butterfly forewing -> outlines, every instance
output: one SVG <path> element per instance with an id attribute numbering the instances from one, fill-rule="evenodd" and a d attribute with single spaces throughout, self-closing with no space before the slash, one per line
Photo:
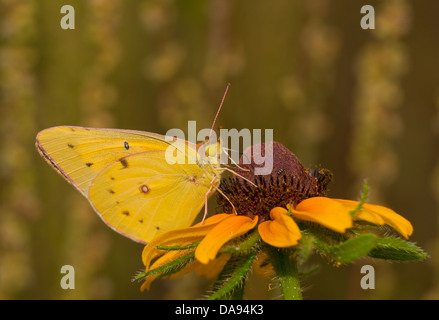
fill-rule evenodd
<path id="1" fill-rule="evenodd" d="M 36 145 L 39 152 L 51 166 L 61 174 L 67 181 L 75 186 L 83 195 L 87 197 L 90 186 L 93 180 L 100 171 L 109 164 L 125 156 L 141 152 L 150 151 L 165 150 L 169 147 L 170 142 L 165 141 L 165 136 L 156 134 L 130 130 L 100 129 L 77 127 L 66 127 L 55 127 L 44 130 L 38 134 Z M 171 142 L 175 144 L 178 142 Z"/>

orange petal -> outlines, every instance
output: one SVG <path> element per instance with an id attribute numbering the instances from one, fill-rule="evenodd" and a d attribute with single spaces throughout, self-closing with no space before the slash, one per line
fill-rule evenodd
<path id="1" fill-rule="evenodd" d="M 223 220 L 214 227 L 201 242 L 198 246 L 195 252 L 195 256 L 197 260 L 206 265 L 211 260 L 215 259 L 218 252 L 225 243 L 232 239 L 244 234 L 253 228 L 257 223 L 258 219 L 257 215 L 252 221 L 251 217 L 231 215 L 229 217 Z"/>
<path id="2" fill-rule="evenodd" d="M 191 227 L 173 230 L 163 233 L 152 239 L 144 248 L 142 255 L 142 260 L 146 268 L 146 273 L 149 269 L 149 266 L 152 260 L 164 253 L 164 251 L 156 248 L 159 246 L 184 246 L 202 239 L 219 223 L 229 217 L 235 215 L 227 214 L 217 214 L 205 220 L 203 224 L 199 223 Z"/>
<path id="3" fill-rule="evenodd" d="M 270 211 L 270 216 L 272 220 L 266 221 L 259 224 L 258 229 L 260 235 L 263 241 L 273 246 L 281 248 L 290 247 L 296 245 L 301 237 L 301 233 L 299 228 L 292 218 L 287 215 L 288 211 L 285 209 L 280 207 L 276 207 Z"/>
<path id="4" fill-rule="evenodd" d="M 367 209 L 371 210 L 379 215 L 384 219 L 385 223 L 389 225 L 399 232 L 402 235 L 407 239 L 413 232 L 413 227 L 409 221 L 392 210 L 384 206 L 368 204 L 362 205 Z"/>
<path id="5" fill-rule="evenodd" d="M 196 260 L 194 262 L 194 270 L 198 276 L 203 276 L 209 279 L 211 279 L 215 277 L 221 272 L 225 265 L 227 263 L 231 256 L 228 254 L 223 254 L 216 258 L 217 259 L 212 260 L 207 264 L 203 264 Z"/>
<path id="6" fill-rule="evenodd" d="M 191 227 L 192 228 L 196 227 L 209 225 L 214 224 L 216 224 L 232 215 L 230 214 L 222 213 L 220 214 L 216 214 L 204 220 L 204 222 L 202 222 L 198 223 Z"/>
<path id="7" fill-rule="evenodd" d="M 355 215 L 355 218 L 373 223 L 379 225 L 387 224 L 392 227 L 407 239 L 413 232 L 413 227 L 409 221 L 392 210 L 388 208 L 383 206 L 364 203 L 361 210 Z M 346 207 L 354 207 L 358 206 L 359 202 L 350 200 L 336 199 L 335 200 L 341 203 Z M 374 221 L 372 214 L 379 217 L 380 219 L 375 219 Z"/>
<path id="8" fill-rule="evenodd" d="M 347 229 L 352 227 L 352 219 L 347 209 L 340 203 L 332 199 L 324 197 L 312 197 L 304 200 L 297 205 L 295 209 L 289 207 L 293 216 L 303 220 L 315 222 L 339 233 L 344 233 Z"/>
<path id="9" fill-rule="evenodd" d="M 364 207 L 364 204 L 359 211 L 355 214 L 354 219 L 357 219 L 367 221 L 373 223 L 373 224 L 382 225 L 385 223 L 382 217 L 374 212 Z M 332 199 L 340 203 L 347 209 L 351 212 L 355 210 L 358 207 L 359 203 L 358 201 L 347 200 L 341 199 Z"/>

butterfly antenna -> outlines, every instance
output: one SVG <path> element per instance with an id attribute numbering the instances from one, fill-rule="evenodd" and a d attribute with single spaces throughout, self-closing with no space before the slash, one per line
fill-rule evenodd
<path id="1" fill-rule="evenodd" d="M 252 182 L 248 179 L 232 170 L 232 169 L 224 167 L 224 170 L 226 170 L 232 173 L 232 174 L 237 176 L 251 184 L 252 186 L 257 187 L 257 185 L 256 184 Z"/>
<path id="2" fill-rule="evenodd" d="M 212 135 L 213 129 L 215 125 L 215 123 L 222 107 L 225 99 L 229 90 L 230 86 L 230 84 L 229 82 L 227 86 L 221 102 L 217 112 L 214 119 L 211 129 L 209 137 L 209 141 L 211 136 Z"/>
<path id="3" fill-rule="evenodd" d="M 246 181 L 252 185 L 252 186 L 257 187 L 257 185 L 248 179 L 241 175 L 237 173 L 233 170 L 224 166 L 224 167 L 221 168 L 224 170 L 226 170 Z M 249 171 L 251 170 L 247 169 L 241 167 L 233 160 L 231 156 L 227 153 L 225 148 L 223 148 L 222 151 L 226 154 L 233 164 L 239 168 L 244 171 Z M 221 195 L 222 194 L 224 194 L 221 192 L 217 189 Z M 230 149 L 229 149 L 227 150 L 232 150 Z M 232 205 L 233 207 L 233 204 Z"/>
<path id="4" fill-rule="evenodd" d="M 232 151 L 232 149 L 227 148 L 223 148 L 224 153 L 225 153 L 233 164 L 234 165 L 238 167 L 240 169 L 244 171 L 251 171 L 248 169 L 242 168 L 239 164 L 234 161 L 232 157 L 225 151 L 228 150 Z"/>

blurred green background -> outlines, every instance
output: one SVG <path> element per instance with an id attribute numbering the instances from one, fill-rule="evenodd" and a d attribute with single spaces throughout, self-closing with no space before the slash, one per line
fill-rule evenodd
<path id="1" fill-rule="evenodd" d="M 307 167 L 319 163 L 333 171 L 336 181 L 330 185 L 330 197 L 359 199 L 364 179 L 369 179 L 371 189 L 369 202 L 388 206 L 411 221 L 415 230 L 411 239 L 428 252 L 431 258 L 419 263 L 392 263 L 365 259 L 344 267 L 335 268 L 321 259 L 320 272 L 304 281 L 304 299 L 439 299 L 439 235 L 438 230 L 439 174 L 439 43 L 437 39 L 439 2 L 407 0 L 356 1 L 348 0 L 276 1 L 188 0 L 86 0 L 57 1 L 43 0 L 0 0 L 0 299 L 198 299 L 209 289 L 209 282 L 190 275 L 174 280 L 156 281 L 149 292 L 139 293 L 140 284 L 131 282 L 132 275 L 143 268 L 140 257 L 143 246 L 126 239 L 105 226 L 84 198 L 41 159 L 34 147 L 36 132 L 50 126 L 65 125 L 135 129 L 164 134 L 170 128 L 187 129 L 187 120 L 196 120 L 198 129 L 210 127 L 227 83 L 232 85 L 217 123 L 226 128 L 274 128 L 274 138 L 292 150 Z M 279 292 L 268 288 L 271 280 L 253 276 L 247 286 L 247 299 L 277 299 Z M 365 291 L 360 288 L 360 269 L 365 263 L 375 266 L 376 289 Z M 360 8 L 366 4 L 375 6 L 376 30 L 362 30 Z M 75 8 L 76 30 L 61 30 L 61 8 L 66 3 Z M 75 266 L 76 290 L 63 290 L 60 286 L 62 265 Z"/>

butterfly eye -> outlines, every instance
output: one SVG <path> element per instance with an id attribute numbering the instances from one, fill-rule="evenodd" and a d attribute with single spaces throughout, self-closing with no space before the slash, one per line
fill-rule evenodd
<path id="1" fill-rule="evenodd" d="M 210 145 L 206 147 L 205 154 L 208 157 L 215 157 L 217 154 L 217 150 L 216 145 Z"/>

